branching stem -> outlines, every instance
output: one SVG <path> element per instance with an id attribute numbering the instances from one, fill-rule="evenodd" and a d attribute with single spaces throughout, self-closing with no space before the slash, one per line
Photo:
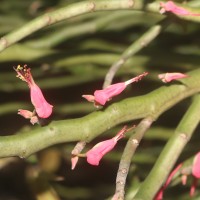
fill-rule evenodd
<path id="1" fill-rule="evenodd" d="M 167 143 L 159 157 L 156 163 L 150 173 L 141 186 L 138 192 L 134 198 L 135 200 L 138 199 L 146 200 L 153 199 L 156 193 L 159 189 L 166 179 L 169 173 L 173 167 L 184 148 L 190 139 L 195 129 L 199 123 L 200 121 L 200 117 L 199 113 L 200 107 L 200 95 L 197 95 L 194 99 L 191 105 L 183 117 L 175 131 L 174 135 L 173 135 Z"/>

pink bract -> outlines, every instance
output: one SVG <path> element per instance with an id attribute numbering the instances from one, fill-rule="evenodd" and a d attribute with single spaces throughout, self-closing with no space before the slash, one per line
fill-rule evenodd
<path id="1" fill-rule="evenodd" d="M 172 72 L 174 73 L 169 73 L 159 74 L 158 77 L 160 79 L 164 82 L 166 83 L 170 82 L 174 80 L 177 80 L 188 77 L 188 75 L 182 73 L 176 72 Z"/>
<path id="2" fill-rule="evenodd" d="M 110 100 L 115 96 L 119 95 L 126 87 L 125 83 L 124 82 L 122 83 L 118 83 L 111 85 L 103 90 L 96 90 L 94 93 L 95 100 L 98 104 L 103 105 L 105 105 L 106 102 Z"/>
<path id="3" fill-rule="evenodd" d="M 92 165 L 98 166 L 100 161 L 104 155 L 111 151 L 114 148 L 118 141 L 119 140 L 123 137 L 124 137 L 125 132 L 127 131 L 127 127 L 125 126 L 124 128 L 120 130 L 116 136 L 111 139 L 103 141 L 98 143 L 91 149 L 86 153 L 87 158 L 87 162 Z"/>

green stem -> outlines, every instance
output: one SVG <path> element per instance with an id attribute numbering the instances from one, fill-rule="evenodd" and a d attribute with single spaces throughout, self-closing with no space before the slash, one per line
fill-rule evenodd
<path id="1" fill-rule="evenodd" d="M 39 39 L 35 39 L 31 41 L 26 42 L 26 45 L 37 48 L 49 48 L 57 45 L 63 42 L 72 38 L 88 34 L 88 35 L 93 34 L 96 32 L 104 30 L 106 28 L 110 30 L 111 29 L 117 29 L 112 25 L 114 24 L 118 25 L 118 29 L 123 29 L 124 27 L 124 21 L 131 21 L 127 24 L 132 25 L 137 24 L 143 22 L 142 21 L 139 17 L 143 19 L 146 21 L 144 23 L 148 21 L 144 19 L 148 14 L 148 20 L 151 16 L 151 23 L 156 20 L 155 15 L 151 14 L 137 13 L 130 11 L 125 11 L 121 12 L 121 11 L 112 12 L 108 14 L 103 12 L 98 18 L 88 22 L 83 23 L 83 22 L 74 25 L 69 25 L 67 24 L 61 28 L 58 28 L 58 31 L 50 33 L 44 37 L 40 37 Z M 120 20 L 122 21 L 120 24 Z"/>
<path id="2" fill-rule="evenodd" d="M 0 51 L 3 51 L 4 49 L 17 42 L 29 35 L 45 27 L 63 20 L 71 18 L 82 14 L 99 11 L 106 10 L 108 10 L 129 9 L 133 7 L 133 0 L 108 0 L 110 1 L 104 0 L 100 0 L 102 1 L 85 1 L 73 4 L 59 9 L 45 14 L 33 20 L 27 24 L 16 30 L 1 38 L 0 43 Z"/>
<path id="3" fill-rule="evenodd" d="M 99 110 L 81 118 L 59 121 L 54 121 L 47 126 L 34 129 L 23 134 L 19 134 L 10 136 L 0 136 L 0 157 L 18 156 L 22 157 L 26 157 L 40 150 L 52 145 L 72 141 L 89 141 L 96 137 L 105 131 L 118 124 L 132 120 L 148 117 L 153 117 L 154 119 L 173 106 L 182 100 L 200 91 L 200 69 L 199 69 L 187 74 L 191 77 L 180 80 L 184 84 L 176 84 L 162 87 L 146 95 L 127 99 L 117 103 L 115 103 L 103 110 Z"/>
<path id="4" fill-rule="evenodd" d="M 123 64 L 128 68 L 131 65 L 135 66 L 154 65 L 165 66 L 167 67 L 171 65 L 176 67 L 180 69 L 194 69 L 194 66 L 198 66 L 199 64 L 199 56 L 191 55 L 185 55 L 176 53 L 168 52 L 168 54 L 160 52 L 156 51 L 158 52 L 153 52 L 146 54 L 139 55 L 135 55 L 131 58 L 129 59 L 127 63 Z M 53 62 L 57 69 L 58 68 L 69 68 L 75 65 L 91 64 L 104 65 L 110 65 L 117 60 L 120 59 L 120 55 L 112 53 L 96 53 L 98 54 L 85 55 L 81 55 L 73 56 L 69 58 L 65 58 L 56 62 Z M 141 72 L 141 67 L 135 67 L 134 71 L 135 70 L 137 70 Z M 149 59 L 153 57 L 153 60 Z M 167 60 L 168 62 L 165 61 Z"/>
<path id="5" fill-rule="evenodd" d="M 47 49 L 36 49 L 26 46 L 28 45 L 20 44 L 16 44 L 9 48 L 5 50 L 5 51 L 0 54 L 0 62 L 4 62 L 8 61 L 9 62 L 13 60 L 16 61 L 22 61 L 29 62 L 46 56 L 50 56 L 56 53 L 56 51 Z"/>
<path id="6" fill-rule="evenodd" d="M 153 198 L 167 177 L 187 143 L 190 139 L 195 129 L 199 123 L 200 119 L 199 111 L 200 109 L 200 95 L 197 95 L 194 99 L 191 105 L 183 117 L 175 131 L 175 133 L 170 139 L 163 150 L 158 159 L 156 163 L 150 173 L 141 186 L 135 197 L 133 199 L 137 200 L 138 199 L 146 200 L 153 199 Z"/>
<path id="7" fill-rule="evenodd" d="M 131 57 L 139 51 L 145 47 L 160 34 L 163 29 L 168 25 L 169 21 L 168 20 L 164 20 L 161 22 L 153 26 L 147 31 L 138 39 L 127 48 L 122 55 L 119 60 L 114 63 L 110 68 L 107 74 L 106 75 L 104 82 L 103 87 L 104 88 L 108 87 L 112 82 L 113 79 L 116 73 L 125 62 Z"/>
<path id="8" fill-rule="evenodd" d="M 0 40 L 0 52 L 8 47 L 24 38 L 33 33 L 43 28 L 61 21 L 67 19 L 87 13 L 99 11 L 125 9 L 129 9 L 133 8 L 136 10 L 145 10 L 153 12 L 159 13 L 160 6 L 159 5 L 160 1 L 147 4 L 144 2 L 147 0 L 108 0 L 110 1 L 104 0 L 98 1 L 85 1 L 73 4 L 56 10 L 45 14 L 37 18 L 26 24 L 20 28 L 4 36 Z M 200 22 L 200 18 L 197 16 L 192 16 L 178 15 L 177 17 L 191 21 Z M 185 8 L 195 13 L 200 13 L 200 9 L 187 8 Z"/>
<path id="9" fill-rule="evenodd" d="M 132 160 L 132 158 L 139 144 L 147 130 L 149 129 L 154 120 L 155 119 L 148 118 L 144 118 L 139 124 L 134 132 L 135 132 L 129 139 L 127 143 L 121 158 L 117 175 L 116 182 L 116 189 L 114 197 L 117 197 L 118 200 L 122 200 L 124 199 L 126 179 L 128 174 L 130 165 Z"/>

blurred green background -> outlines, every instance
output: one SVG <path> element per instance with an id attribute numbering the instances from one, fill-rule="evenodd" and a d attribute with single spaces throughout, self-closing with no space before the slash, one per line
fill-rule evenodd
<path id="1" fill-rule="evenodd" d="M 17 114 L 18 108 L 32 109 L 28 88 L 26 84 L 15 77 L 14 66 L 27 64 L 31 69 L 34 79 L 42 89 L 47 99 L 55 107 L 51 120 L 60 120 L 81 117 L 96 110 L 91 103 L 86 102 L 80 95 L 85 94 L 92 94 L 94 90 L 101 89 L 106 74 L 110 66 L 119 59 L 121 54 L 135 41 L 152 26 L 165 17 L 157 13 L 128 10 L 118 10 L 116 11 L 105 11 L 86 14 L 57 23 L 36 32 L 8 48 L 0 54 L 0 63 L 1 67 L 0 80 L 0 124 L 1 136 L 16 134 L 22 131 L 27 131 L 34 128 L 29 122 Z M 71 172 L 70 155 L 75 143 L 60 144 L 41 151 L 24 160 L 19 158 L 6 158 L 0 160 L 0 200 L 38 200 L 91 199 L 101 200 L 113 195 L 115 188 L 115 179 L 121 154 L 126 143 L 127 136 L 113 151 L 102 160 L 100 166 L 94 167 L 86 163 L 85 159 L 80 160 L 75 170 Z M 130 86 L 121 96 L 114 98 L 113 103 L 125 98 L 146 94 L 163 85 L 156 77 L 160 73 L 179 71 L 184 73 L 200 67 L 200 27 L 198 23 L 171 18 L 171 23 L 151 44 L 129 59 L 117 73 L 113 82 L 124 81 L 147 70 L 150 74 L 140 82 Z M 153 125 L 142 142 L 134 156 L 127 182 L 127 200 L 138 185 L 146 177 L 156 160 L 159 154 L 191 102 L 190 97 L 171 109 L 161 116 Z M 79 1 L 71 0 L 1 0 L 0 13 L 0 35 L 3 36 L 45 13 Z M 188 199 L 189 186 L 183 187 L 179 185 L 166 191 L 166 199 Z M 180 160 L 186 159 L 198 151 L 198 143 L 199 135 L 196 133 L 182 154 Z M 103 139 L 110 138 L 120 130 L 121 126 L 112 129 L 86 146 L 86 150 Z M 199 1 L 191 1 L 195 4 Z"/>

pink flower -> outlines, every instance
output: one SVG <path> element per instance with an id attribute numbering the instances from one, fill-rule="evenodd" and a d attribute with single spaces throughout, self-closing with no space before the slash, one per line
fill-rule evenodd
<path id="1" fill-rule="evenodd" d="M 160 79 L 164 82 L 166 83 L 171 82 L 171 81 L 180 79 L 188 77 L 188 75 L 182 73 L 176 72 L 172 73 L 159 74 L 158 77 Z"/>
<path id="2" fill-rule="evenodd" d="M 198 180 L 199 178 L 200 180 L 200 152 L 198 152 L 195 156 L 193 161 L 192 170 L 192 175 L 194 176 L 194 180 L 191 186 L 190 193 L 191 198 L 194 194 L 197 186 Z"/>
<path id="3" fill-rule="evenodd" d="M 98 143 L 91 149 L 86 153 L 87 159 L 87 161 L 89 164 L 98 166 L 100 161 L 104 155 L 111 151 L 114 148 L 118 141 L 119 140 L 123 137 L 124 137 L 125 132 L 127 132 L 128 131 L 126 126 L 124 126 L 123 129 L 120 130 L 116 136 L 111 139 L 103 141 L 99 143 Z"/>
<path id="4" fill-rule="evenodd" d="M 18 68 L 14 68 L 17 73 L 17 77 L 18 77 L 22 80 L 26 82 L 27 82 L 28 86 L 29 86 L 30 90 L 31 101 L 35 108 L 37 115 L 41 118 L 47 118 L 51 115 L 53 106 L 48 103 L 45 99 L 40 88 L 38 86 L 34 81 L 30 71 L 30 68 L 26 68 L 26 65 L 23 66 L 25 67 L 21 67 L 19 64 L 17 67 Z"/>
<path id="5" fill-rule="evenodd" d="M 140 75 L 125 82 L 118 83 L 111 85 L 106 88 L 101 90 L 97 90 L 94 92 L 94 96 L 92 95 L 81 95 L 90 102 L 94 102 L 96 106 L 101 105 L 105 105 L 107 101 L 109 101 L 115 96 L 119 95 L 127 86 L 128 85 L 134 82 L 136 82 L 140 80 L 149 73 L 145 72 L 144 73 Z"/>
<path id="6" fill-rule="evenodd" d="M 166 12 L 171 12 L 177 15 L 189 15 L 196 16 L 200 16 L 200 14 L 193 13 L 187 10 L 186 9 L 176 5 L 173 1 L 169 1 L 165 3 L 163 2 L 160 3 L 161 8 L 160 13 L 162 14 Z"/>

